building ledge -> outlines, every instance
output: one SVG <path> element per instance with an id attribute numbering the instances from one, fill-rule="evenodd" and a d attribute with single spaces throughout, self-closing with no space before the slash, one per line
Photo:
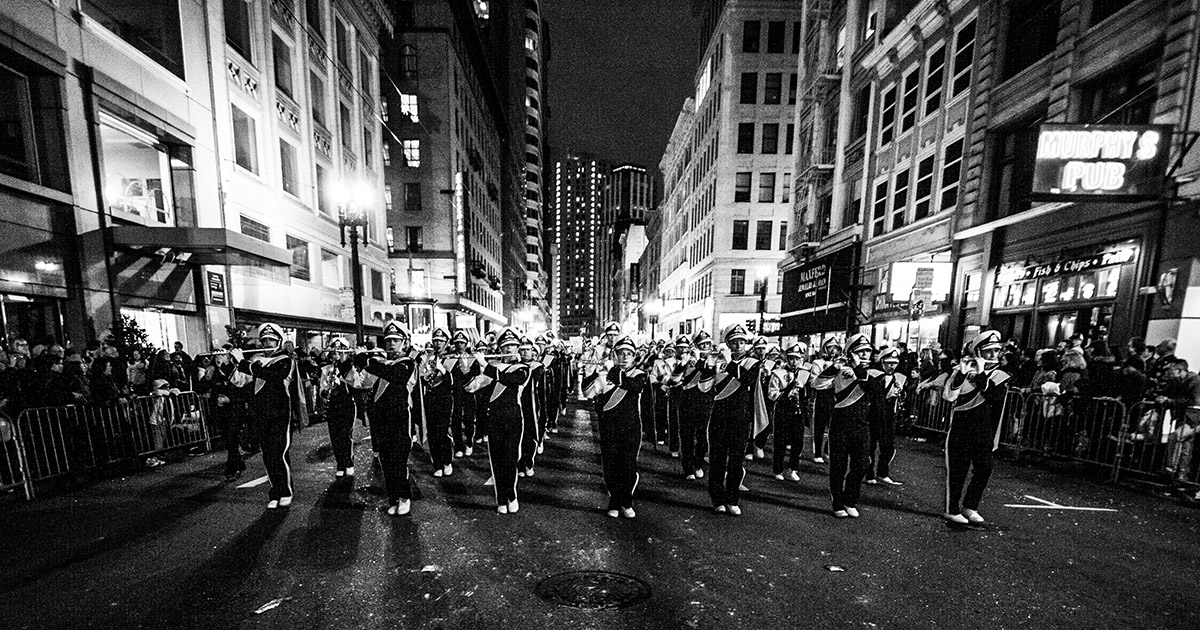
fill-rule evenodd
<path id="1" fill-rule="evenodd" d="M 174 258 L 177 262 L 204 265 L 261 266 L 288 267 L 292 264 L 292 255 L 290 251 L 223 228 L 173 227 L 157 227 L 137 225 L 123 225 L 106 228 L 115 247 L 137 251 L 147 255 L 156 255 Z"/>

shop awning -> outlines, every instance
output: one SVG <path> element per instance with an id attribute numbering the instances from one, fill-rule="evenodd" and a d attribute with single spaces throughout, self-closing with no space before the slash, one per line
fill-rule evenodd
<path id="1" fill-rule="evenodd" d="M 155 255 L 197 265 L 270 266 L 286 267 L 291 265 L 292 257 L 291 252 L 239 233 L 222 228 L 176 227 L 156 227 L 136 225 L 123 225 L 108 228 L 112 243 L 117 247 L 141 251 L 147 255 Z"/>

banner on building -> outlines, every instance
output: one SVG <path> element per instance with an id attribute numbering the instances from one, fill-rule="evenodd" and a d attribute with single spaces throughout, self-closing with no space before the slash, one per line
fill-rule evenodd
<path id="1" fill-rule="evenodd" d="M 781 316 L 781 335 L 800 335 L 845 330 L 849 311 L 858 245 L 855 244 L 814 260 L 784 273 Z"/>

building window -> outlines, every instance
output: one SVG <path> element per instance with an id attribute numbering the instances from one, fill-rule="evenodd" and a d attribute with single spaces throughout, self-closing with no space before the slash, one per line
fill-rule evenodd
<path id="1" fill-rule="evenodd" d="M 407 117 L 410 121 L 415 123 L 420 121 L 419 115 L 418 98 L 416 94 L 412 94 L 400 93 L 401 114 Z"/>
<path id="2" fill-rule="evenodd" d="M 43 77 L 22 74 L 0 64 L 0 102 L 7 106 L 0 108 L 0 172 L 16 178 L 64 190 L 67 182 L 64 137 L 61 119 L 52 116 L 34 115 L 34 112 L 51 111 L 51 105 L 60 99 L 60 81 L 55 77 Z"/>
<path id="3" fill-rule="evenodd" d="M 1006 42 L 1003 79 L 1011 78 L 1049 54 L 1057 47 L 1061 4 L 1060 0 L 1049 1 L 1043 0 L 1017 0 L 1008 4 L 1009 14 Z"/>
<path id="4" fill-rule="evenodd" d="M 760 21 L 745 21 L 743 27 L 743 39 L 742 52 L 749 53 L 758 53 L 760 49 L 761 25 Z"/>
<path id="5" fill-rule="evenodd" d="M 776 154 L 778 151 L 778 143 L 779 123 L 763 123 L 761 152 L 764 154 Z"/>
<path id="6" fill-rule="evenodd" d="M 767 250 L 771 249 L 771 238 L 773 230 L 773 221 L 756 221 L 756 241 L 755 250 Z"/>
<path id="7" fill-rule="evenodd" d="M 384 183 L 384 196 L 385 212 L 391 212 L 393 208 L 393 190 L 390 184 Z"/>
<path id="8" fill-rule="evenodd" d="M 768 53 L 783 53 L 785 40 L 786 22 L 782 21 L 768 21 L 767 50 Z"/>
<path id="9" fill-rule="evenodd" d="M 748 228 L 749 224 L 748 220 L 734 220 L 733 225 L 733 235 L 731 249 L 736 250 L 744 250 L 748 249 Z"/>
<path id="10" fill-rule="evenodd" d="M 781 100 L 782 80 L 782 73 L 766 73 L 764 80 L 764 104 L 780 104 Z"/>
<path id="11" fill-rule="evenodd" d="M 797 101 L 798 79 L 798 73 L 791 73 L 789 80 L 789 96 L 788 103 L 791 105 L 795 105 Z"/>
<path id="12" fill-rule="evenodd" d="M 1157 96 L 1157 80 L 1160 58 L 1157 53 L 1153 58 L 1141 61 L 1085 86 L 1081 90 L 1081 122 L 1132 125 L 1149 124 L 1152 118 Z"/>
<path id="13" fill-rule="evenodd" d="M 421 162 L 420 139 L 407 139 L 401 141 L 404 160 L 404 165 L 410 167 L 415 168 L 420 167 Z"/>
<path id="14" fill-rule="evenodd" d="M 343 70 L 348 72 L 351 67 L 351 33 L 353 29 L 345 24 L 341 19 L 335 18 L 335 47 L 337 64 Z"/>
<path id="15" fill-rule="evenodd" d="M 327 126 L 326 109 L 326 91 L 324 81 L 314 72 L 310 72 L 311 109 L 313 120 L 322 126 Z"/>
<path id="16" fill-rule="evenodd" d="M 406 238 L 406 247 L 408 251 L 423 251 L 423 228 L 419 226 L 410 226 L 405 228 Z"/>
<path id="17" fill-rule="evenodd" d="M 256 123 L 255 119 L 235 105 L 232 108 L 232 116 L 235 151 L 235 164 L 253 173 L 258 173 L 257 138 Z"/>
<path id="18" fill-rule="evenodd" d="M 745 269 L 731 269 L 730 276 L 730 295 L 745 295 Z"/>
<path id="19" fill-rule="evenodd" d="M 339 102 L 340 128 L 340 137 L 343 148 L 349 150 L 353 145 L 352 132 L 353 126 L 350 108 L 345 102 Z"/>
<path id="20" fill-rule="evenodd" d="M 180 78 L 184 78 L 180 12 L 177 0 L 82 0 L 82 12 Z M 74 9 L 75 2 L 68 4 Z"/>
<path id="21" fill-rule="evenodd" d="M 276 34 L 272 33 L 272 45 L 275 82 L 276 88 L 289 97 L 293 97 L 293 74 L 291 58 L 291 48 Z M 242 0 L 233 0 L 238 3 Z"/>
<path id="22" fill-rule="evenodd" d="M 958 202 L 958 192 L 964 148 L 964 139 L 959 139 L 946 146 L 943 158 L 940 179 L 940 198 L 939 211 L 945 211 L 955 207 Z"/>
<path id="23" fill-rule="evenodd" d="M 739 123 L 738 128 L 737 154 L 752 154 L 754 150 L 755 123 L 750 122 L 746 123 Z"/>
<path id="24" fill-rule="evenodd" d="M 951 98 L 955 98 L 964 93 L 970 88 L 974 49 L 976 34 L 976 20 L 972 19 L 957 32 L 954 42 L 954 54 L 953 77 L 951 87 Z"/>
<path id="25" fill-rule="evenodd" d="M 306 21 L 310 29 L 319 36 L 324 34 L 322 14 L 322 0 L 305 0 L 305 11 Z"/>
<path id="26" fill-rule="evenodd" d="M 876 182 L 873 200 L 872 217 L 872 236 L 878 236 L 884 233 L 886 226 L 886 217 L 888 198 L 888 181 L 885 179 L 877 183 Z"/>
<path id="27" fill-rule="evenodd" d="M 178 212 L 193 209 L 190 149 L 180 145 L 167 146 L 157 137 L 102 113 L 99 137 L 104 175 L 104 199 L 110 213 L 120 213 L 149 224 L 176 225 Z M 4 146 L 3 152 L 11 151 L 13 147 Z"/>
<path id="28" fill-rule="evenodd" d="M 537 52 L 537 41 L 536 36 L 530 34 L 526 34 L 525 39 L 525 47 L 527 51 L 532 52 Z"/>
<path id="29" fill-rule="evenodd" d="M 904 226 L 906 222 L 908 199 L 910 180 L 910 173 L 909 169 L 904 169 L 898 173 L 896 177 L 892 195 L 892 216 L 891 229 L 895 230 Z"/>
<path id="30" fill-rule="evenodd" d="M 374 149 L 374 139 L 369 127 L 363 127 L 363 161 L 365 168 L 372 169 L 374 168 L 373 157 L 375 152 Z"/>
<path id="31" fill-rule="evenodd" d="M 370 272 L 372 287 L 372 298 L 377 301 L 384 301 L 385 291 L 383 272 L 372 268 Z"/>
<path id="32" fill-rule="evenodd" d="M 920 66 L 913 68 L 903 79 L 903 93 L 900 134 L 910 130 L 915 124 L 917 117 L 919 98 L 920 76 Z"/>
<path id="33" fill-rule="evenodd" d="M 1090 23 L 1093 26 L 1110 17 L 1120 10 L 1129 5 L 1134 3 L 1130 0 L 1092 0 L 1091 6 Z"/>
<path id="34" fill-rule="evenodd" d="M 741 74 L 740 93 L 740 104 L 755 104 L 757 101 L 757 84 L 758 74 L 754 72 L 746 72 Z"/>
<path id="35" fill-rule="evenodd" d="M 321 279 L 322 285 L 328 288 L 337 289 L 342 288 L 341 266 L 337 254 L 321 248 L 321 261 L 322 275 Z"/>
<path id="36" fill-rule="evenodd" d="M 309 242 L 286 234 L 286 246 L 291 251 L 292 257 L 292 264 L 289 269 L 289 275 L 293 278 L 307 281 L 311 280 L 311 275 L 309 249 Z"/>
<path id="37" fill-rule="evenodd" d="M 791 54 L 799 54 L 801 50 L 802 26 L 802 22 L 793 22 Z"/>
<path id="38" fill-rule="evenodd" d="M 246 60 L 253 63 L 251 36 L 251 28 L 250 5 L 246 0 L 224 0 L 224 23 L 225 35 L 227 44 Z"/>
<path id="39" fill-rule="evenodd" d="M 781 221 L 780 225 L 778 243 L 778 249 L 784 252 L 787 248 L 788 224 L 788 221 Z"/>
<path id="40" fill-rule="evenodd" d="M 787 136 L 785 142 L 785 154 L 792 154 L 794 150 L 794 144 L 795 128 L 794 123 L 789 123 L 787 126 Z"/>
<path id="41" fill-rule="evenodd" d="M 997 132 L 992 175 L 992 201 L 993 218 L 1000 218 L 1013 215 L 1029 209 L 1031 205 L 1030 195 L 1033 179 L 1033 169 L 1037 146 L 1036 124 L 1023 123 L 1013 126 L 1010 130 Z"/>
<path id="42" fill-rule="evenodd" d="M 405 205 L 404 208 L 406 212 L 418 212 L 422 210 L 421 188 L 419 183 L 405 183 L 404 186 L 405 197 L 404 201 Z"/>
<path id="43" fill-rule="evenodd" d="M 269 227 L 262 223 L 244 215 L 240 215 L 240 232 L 244 235 L 268 243 L 270 242 L 270 231 Z"/>
<path id="44" fill-rule="evenodd" d="M 282 187 L 285 192 L 294 196 L 299 196 L 299 188 L 297 158 L 297 153 L 295 148 L 289 143 L 281 139 L 279 142 L 281 178 Z"/>
<path id="45" fill-rule="evenodd" d="M 414 46 L 405 44 L 401 47 L 400 58 L 400 78 L 413 79 L 418 77 L 418 55 L 417 50 Z"/>
<path id="46" fill-rule="evenodd" d="M 945 45 L 938 45 L 927 59 L 927 65 L 923 116 L 929 116 L 937 111 L 941 105 L 944 81 L 945 59 Z"/>
<path id="47" fill-rule="evenodd" d="M 881 98 L 880 147 L 885 146 L 890 143 L 894 136 L 895 126 L 897 91 L 896 86 L 892 85 L 885 89 Z"/>
<path id="48" fill-rule="evenodd" d="M 775 184 L 775 172 L 764 172 L 760 173 L 759 182 L 760 182 L 758 200 L 760 202 L 774 202 Z"/>
<path id="49" fill-rule="evenodd" d="M 372 86 L 372 75 L 370 59 L 365 51 L 359 50 L 359 78 L 361 94 L 362 99 L 371 100 L 373 91 Z"/>
<path id="50" fill-rule="evenodd" d="M 751 172 L 739 172 L 736 174 L 734 202 L 749 202 L 751 199 Z"/>
<path id="51" fill-rule="evenodd" d="M 929 155 L 918 163 L 916 188 L 914 221 L 919 221 L 931 215 L 934 166 L 934 155 Z"/>
<path id="52" fill-rule="evenodd" d="M 791 198 L 792 178 L 792 174 L 789 172 L 785 172 L 783 178 L 781 189 L 781 197 L 780 201 L 783 203 L 789 203 Z"/>
<path id="53" fill-rule="evenodd" d="M 317 205 L 319 212 L 330 216 L 332 209 L 332 205 L 330 197 L 331 191 L 331 183 L 329 180 L 329 171 L 320 165 L 316 165 L 317 191 Z"/>
<path id="54" fill-rule="evenodd" d="M 391 140 L 384 136 L 382 144 L 382 149 L 383 167 L 391 167 Z"/>

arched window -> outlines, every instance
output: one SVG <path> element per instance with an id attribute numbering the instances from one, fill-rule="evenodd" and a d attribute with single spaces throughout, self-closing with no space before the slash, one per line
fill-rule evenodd
<path id="1" fill-rule="evenodd" d="M 402 45 L 400 56 L 400 69 L 402 78 L 416 78 L 418 73 L 418 61 L 417 50 L 413 45 Z"/>

